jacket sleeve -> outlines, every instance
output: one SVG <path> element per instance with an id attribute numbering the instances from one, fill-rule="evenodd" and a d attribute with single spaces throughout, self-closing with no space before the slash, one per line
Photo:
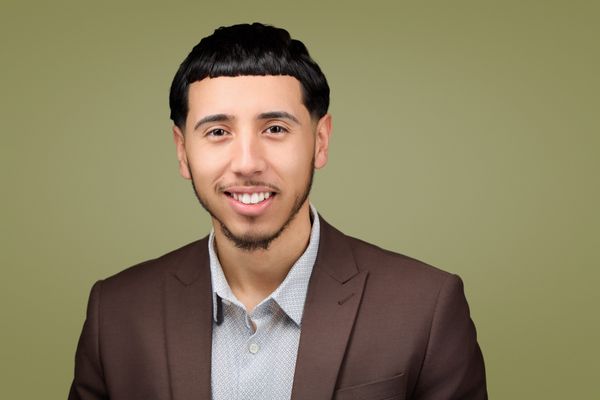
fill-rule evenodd
<path id="1" fill-rule="evenodd" d="M 464 293 L 462 281 L 458 276 L 451 275 L 443 284 L 438 295 L 437 302 L 432 320 L 430 334 L 427 349 L 414 394 L 414 400 L 482 400 L 487 399 L 486 381 L 483 357 L 477 341 L 475 327 L 471 319 L 468 305 Z"/>
<path id="2" fill-rule="evenodd" d="M 68 400 L 92 400 L 109 399 L 105 383 L 100 356 L 99 334 L 101 281 L 97 281 L 92 288 L 88 303 L 86 319 L 83 328 L 78 344 L 75 359 L 75 365 L 74 378 L 68 396 Z"/>

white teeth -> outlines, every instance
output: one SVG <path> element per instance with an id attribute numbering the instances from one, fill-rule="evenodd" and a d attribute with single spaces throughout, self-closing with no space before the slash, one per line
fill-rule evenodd
<path id="1" fill-rule="evenodd" d="M 254 193 L 231 193 L 231 196 L 236 200 L 242 203 L 247 204 L 257 204 L 272 196 L 270 192 L 256 192 Z"/>

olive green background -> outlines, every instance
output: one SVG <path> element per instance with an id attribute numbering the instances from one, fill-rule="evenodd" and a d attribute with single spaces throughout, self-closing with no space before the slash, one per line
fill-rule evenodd
<path id="1" fill-rule="evenodd" d="M 598 398 L 600 246 L 599 179 L 600 8 L 595 1 L 365 2 L 359 4 L 320 2 L 125 2 L 2 2 L 0 12 L 1 74 L 1 264 L 0 397 L 4 399 L 65 399 L 72 376 L 73 358 L 90 287 L 95 281 L 145 259 L 155 257 L 207 234 L 210 220 L 196 202 L 189 183 L 178 176 L 168 116 L 168 87 L 177 67 L 197 41 L 218 26 L 255 20 L 282 26 L 306 44 L 329 78 L 335 127 L 328 167 L 317 173 L 312 200 L 327 220 L 347 233 L 459 274 L 463 278 L 486 364 L 490 397 L 497 399 L 553 399 Z"/>

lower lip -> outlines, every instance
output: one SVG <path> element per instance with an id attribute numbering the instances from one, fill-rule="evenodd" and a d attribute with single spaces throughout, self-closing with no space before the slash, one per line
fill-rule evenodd
<path id="1" fill-rule="evenodd" d="M 259 216 L 264 213 L 269 206 L 272 202 L 274 197 L 273 195 L 266 199 L 256 204 L 245 204 L 236 200 L 232 196 L 225 195 L 229 203 L 234 210 L 238 213 L 245 216 L 254 217 Z"/>

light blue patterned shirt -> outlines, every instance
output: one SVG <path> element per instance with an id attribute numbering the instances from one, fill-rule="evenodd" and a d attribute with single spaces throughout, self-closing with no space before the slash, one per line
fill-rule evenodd
<path id="1" fill-rule="evenodd" d="M 234 295 L 226 279 L 214 248 L 214 230 L 209 235 L 209 251 L 213 298 L 213 318 L 211 380 L 213 400 L 250 400 L 255 399 L 290 400 L 292 387 L 304 305 L 309 281 L 318 251 L 320 230 L 318 214 L 311 204 L 312 226 L 310 240 L 305 251 L 291 268 L 284 280 L 274 292 L 255 307 L 252 313 L 248 313 L 245 307 Z M 222 304 L 222 315 L 218 315 L 218 303 Z M 256 327 L 254 332 L 252 325 L 253 321 Z"/>

